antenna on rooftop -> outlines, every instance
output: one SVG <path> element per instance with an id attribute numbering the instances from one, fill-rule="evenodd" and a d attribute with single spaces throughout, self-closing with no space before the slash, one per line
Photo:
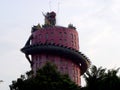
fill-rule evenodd
<path id="1" fill-rule="evenodd" d="M 60 8 L 60 2 L 58 2 L 58 6 L 57 13 L 58 15 Z"/>
<path id="2" fill-rule="evenodd" d="M 49 7 L 51 13 L 51 0 L 49 0 Z"/>
<path id="3" fill-rule="evenodd" d="M 58 0 L 53 1 L 55 0 L 49 0 L 49 11 L 51 12 L 53 8 L 52 7 L 56 8 L 57 9 L 56 12 L 58 15 L 60 8 L 60 1 Z M 53 11 L 54 11 L 54 10 L 53 9 Z"/>

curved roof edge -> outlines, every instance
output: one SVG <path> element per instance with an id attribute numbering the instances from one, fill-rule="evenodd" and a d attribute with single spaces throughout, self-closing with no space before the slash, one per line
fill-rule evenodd
<path id="1" fill-rule="evenodd" d="M 80 65 L 81 71 L 81 75 L 85 73 L 83 72 L 87 72 L 86 71 L 90 65 L 90 61 L 85 55 L 78 51 L 68 48 L 66 48 L 62 46 L 50 45 L 41 44 L 39 45 L 34 45 L 26 46 L 21 49 L 22 52 L 29 55 L 34 54 L 40 53 L 38 54 L 43 53 L 47 53 L 57 55 L 63 56 L 69 58 L 74 62 Z"/>

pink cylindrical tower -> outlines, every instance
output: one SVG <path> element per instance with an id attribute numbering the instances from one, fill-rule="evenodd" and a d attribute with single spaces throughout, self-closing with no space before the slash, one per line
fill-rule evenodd
<path id="1" fill-rule="evenodd" d="M 44 24 L 41 28 L 40 25 L 39 25 L 32 27 L 32 33 L 26 44 L 21 50 L 24 54 L 25 52 L 26 57 L 30 63 L 31 65 L 32 70 L 33 70 L 35 74 L 37 70 L 43 66 L 46 62 L 50 62 L 55 64 L 60 72 L 63 74 L 68 74 L 72 81 L 73 81 L 77 84 L 80 85 L 80 76 L 86 71 L 89 66 L 90 63 L 88 59 L 80 52 L 79 51 L 79 41 L 78 34 L 75 28 L 71 25 L 68 27 L 55 26 L 55 14 L 54 12 L 48 13 L 47 13 L 48 14 L 44 15 L 45 17 L 45 26 Z M 50 15 L 54 14 L 54 17 L 50 16 Z M 31 59 L 30 60 L 29 55 L 31 55 Z"/>

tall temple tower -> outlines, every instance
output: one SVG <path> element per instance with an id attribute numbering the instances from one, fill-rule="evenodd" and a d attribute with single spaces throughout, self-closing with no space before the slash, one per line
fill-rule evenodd
<path id="1" fill-rule="evenodd" d="M 79 41 L 78 34 L 75 27 L 74 28 L 72 24 L 68 25 L 68 27 L 56 26 L 56 13 L 54 12 L 49 12 L 45 14 L 43 14 L 45 18 L 45 23 L 42 27 L 38 24 L 37 26 L 33 26 L 32 28 L 31 35 L 25 45 L 21 50 L 24 54 L 25 53 L 26 58 L 27 58 L 31 65 L 31 67 L 34 73 L 35 74 L 37 70 L 43 66 L 46 62 L 51 62 L 55 64 L 60 72 L 63 74 L 68 74 L 72 81 L 74 81 L 76 84 L 81 85 L 81 81 L 80 76 L 86 71 L 90 64 L 90 62 L 88 58 L 83 54 L 79 51 Z"/>

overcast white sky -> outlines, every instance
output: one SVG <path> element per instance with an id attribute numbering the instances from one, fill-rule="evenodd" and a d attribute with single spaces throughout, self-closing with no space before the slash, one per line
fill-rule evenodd
<path id="1" fill-rule="evenodd" d="M 82 52 L 91 60 L 91 62 L 97 66 L 102 66 L 106 68 L 115 68 L 120 67 L 120 0 L 0 0 L 0 80 L 3 80 L 4 82 L 0 84 L 0 90 L 9 90 L 9 86 L 8 85 L 12 82 L 10 81 L 15 80 L 21 75 L 19 74 L 23 74 L 27 71 L 31 69 L 28 62 L 24 56 L 24 54 L 20 52 L 20 50 L 24 45 L 30 34 L 32 26 L 38 24 L 38 23 L 43 24 L 44 22 L 44 18 L 42 14 L 42 12 L 47 12 L 51 10 L 57 12 L 57 25 L 63 26 L 67 27 L 69 23 L 72 23 L 76 27 L 79 34 L 80 50 Z"/>

